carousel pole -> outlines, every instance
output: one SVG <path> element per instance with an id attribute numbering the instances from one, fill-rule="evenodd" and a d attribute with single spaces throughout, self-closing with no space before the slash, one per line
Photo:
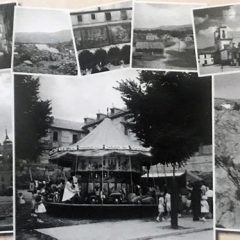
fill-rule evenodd
<path id="1" fill-rule="evenodd" d="M 103 192 L 103 155 L 102 158 L 102 167 L 101 180 L 101 201 L 103 204 L 103 198 L 102 200 Z"/>
<path id="2" fill-rule="evenodd" d="M 131 188 L 131 192 L 133 193 L 133 182 L 132 169 L 132 163 L 131 158 L 129 155 L 130 169 L 130 182 L 131 180 L 130 184 Z"/>

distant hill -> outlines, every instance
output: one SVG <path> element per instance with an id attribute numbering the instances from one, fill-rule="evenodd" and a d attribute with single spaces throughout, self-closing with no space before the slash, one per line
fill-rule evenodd
<path id="1" fill-rule="evenodd" d="M 134 30 L 139 31 L 145 31 L 150 30 L 154 31 L 158 30 L 169 31 L 187 31 L 192 30 L 192 25 L 190 24 L 186 24 L 188 25 L 171 25 L 161 26 L 154 28 L 137 28 Z"/>
<path id="2" fill-rule="evenodd" d="M 24 32 L 16 32 L 15 35 L 15 42 L 19 43 L 23 43 L 46 44 L 53 44 L 58 43 L 67 42 L 72 40 L 72 36 L 70 30 L 63 30 L 57 32 L 51 33 L 33 32 L 34 33 Z"/>

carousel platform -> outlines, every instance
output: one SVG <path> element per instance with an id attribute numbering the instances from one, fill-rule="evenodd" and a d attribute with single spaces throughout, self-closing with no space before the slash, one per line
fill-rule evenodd
<path id="1" fill-rule="evenodd" d="M 64 217 L 68 217 L 87 218 L 100 219 L 115 218 L 127 219 L 132 218 L 143 218 L 156 216 L 158 212 L 158 208 L 156 204 L 83 204 L 61 203 L 51 203 L 47 202 L 46 206 L 48 213 L 54 215 Z"/>

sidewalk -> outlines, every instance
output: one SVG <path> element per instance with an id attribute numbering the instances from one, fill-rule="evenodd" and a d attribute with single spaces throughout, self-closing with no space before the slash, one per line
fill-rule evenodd
<path id="1" fill-rule="evenodd" d="M 84 224 L 71 226 L 51 228 L 39 229 L 35 230 L 41 233 L 48 235 L 56 239 L 63 240 L 74 240 L 78 239 L 91 240 L 99 239 L 106 240 L 142 240 L 157 239 L 164 238 L 172 236 L 180 236 L 184 240 L 184 235 L 190 234 L 192 233 L 196 234 L 205 231 L 212 231 L 213 223 L 211 219 L 206 222 L 193 222 L 191 218 L 184 218 L 179 218 L 179 229 L 174 230 L 170 228 L 170 221 L 162 222 L 160 223 L 153 220 L 146 219 L 140 220 L 107 221 L 103 221 L 96 223 Z M 211 240 L 212 237 L 208 238 L 205 238 L 205 240 Z"/>

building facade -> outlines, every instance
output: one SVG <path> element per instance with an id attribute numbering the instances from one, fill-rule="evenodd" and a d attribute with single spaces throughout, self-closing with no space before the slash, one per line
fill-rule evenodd
<path id="1" fill-rule="evenodd" d="M 132 9 L 131 7 L 119 8 L 111 8 L 107 9 L 98 7 L 97 9 L 89 11 L 77 12 L 71 13 L 71 16 L 76 45 L 78 50 L 97 48 L 112 45 L 127 43 L 129 43 L 131 39 L 131 16 Z"/>

